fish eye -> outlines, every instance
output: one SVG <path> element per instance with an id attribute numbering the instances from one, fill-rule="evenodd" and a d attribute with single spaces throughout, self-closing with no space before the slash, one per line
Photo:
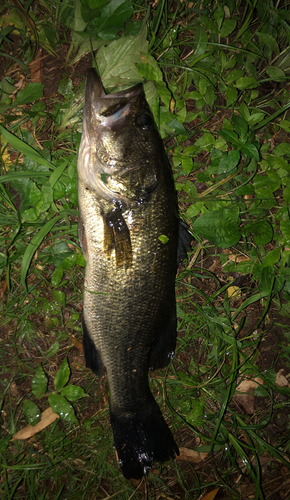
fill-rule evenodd
<path id="1" fill-rule="evenodd" d="M 153 124 L 153 120 L 151 116 L 147 114 L 140 114 L 136 116 L 135 122 L 137 127 L 144 131 L 146 131 L 150 130 Z"/>

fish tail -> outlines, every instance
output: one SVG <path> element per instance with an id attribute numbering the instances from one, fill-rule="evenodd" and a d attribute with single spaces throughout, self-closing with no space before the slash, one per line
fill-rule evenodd
<path id="1" fill-rule="evenodd" d="M 163 462 L 174 458 L 179 454 L 179 450 L 171 432 L 162 415 L 158 405 L 152 395 L 150 399 L 142 408 L 138 408 L 133 412 L 122 412 L 114 411 L 110 407 L 110 415 L 115 444 L 123 474 L 128 479 L 139 479 L 149 471 L 154 461 Z"/>

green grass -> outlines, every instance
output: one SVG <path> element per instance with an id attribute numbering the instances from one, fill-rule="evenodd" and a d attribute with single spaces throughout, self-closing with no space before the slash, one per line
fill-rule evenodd
<path id="1" fill-rule="evenodd" d="M 0 178 L 1 366 L 1 387 L 0 492 L 4 499 L 195 498 L 219 487 L 218 499 L 271 498 L 274 476 L 280 478 L 274 486 L 287 494 L 283 479 L 289 468 L 289 388 L 286 384 L 290 366 L 289 340 L 290 256 L 289 77 L 290 67 L 289 30 L 290 15 L 287 3 L 256 2 L 178 3 L 162 0 L 152 7 L 143 1 L 83 2 L 67 0 L 61 2 L 23 3 L 23 10 L 8 1 L 0 12 L 0 55 L 7 64 L 0 83 L 1 141 L 2 174 Z M 188 260 L 179 270 L 176 283 L 178 314 L 178 343 L 175 360 L 166 370 L 150 374 L 152 390 L 188 460 L 178 460 L 158 466 L 140 483 L 125 481 L 116 462 L 108 415 L 106 379 L 98 380 L 84 367 L 78 350 L 71 344 L 71 336 L 79 340 L 84 260 L 77 239 L 77 212 L 76 163 L 80 137 L 83 94 L 83 76 L 76 79 L 72 66 L 98 48 L 95 58 L 107 92 L 144 80 L 147 97 L 173 167 L 182 218 L 189 224 L 196 241 Z M 64 55 L 57 98 L 44 98 L 44 84 L 30 81 L 30 66 L 40 46 L 56 58 L 60 49 Z M 63 405 L 71 404 L 67 421 L 59 419 L 26 441 L 9 441 L 16 432 L 39 419 L 38 415 L 51 405 L 58 413 Z M 246 410 L 240 397 L 248 379 L 257 384 L 246 394 L 253 410 Z M 284 369 L 285 385 L 277 385 L 276 372 Z M 19 73 L 24 74 L 26 86 L 18 91 Z M 233 298 L 231 286 L 236 286 L 238 295 Z M 284 428 L 276 423 L 285 417 Z M 263 361 L 271 351 L 268 364 Z"/>

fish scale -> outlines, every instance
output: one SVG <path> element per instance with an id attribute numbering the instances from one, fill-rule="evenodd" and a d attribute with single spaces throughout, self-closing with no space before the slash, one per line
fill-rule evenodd
<path id="1" fill-rule="evenodd" d="M 86 363 L 97 375 L 101 375 L 105 366 L 109 387 L 110 416 L 115 443 L 123 473 L 128 478 L 139 478 L 146 474 L 154 461 L 166 461 L 178 454 L 178 448 L 171 433 L 149 388 L 148 370 L 166 366 L 172 358 L 176 341 L 175 283 L 178 230 L 177 202 L 172 173 L 142 87 L 138 85 L 121 93 L 106 95 L 96 72 L 90 68 L 86 76 L 83 131 L 78 160 L 78 187 L 80 212 L 79 233 L 86 264 L 83 305 L 83 340 Z M 169 240 L 164 244 L 158 238 L 164 234 Z"/>

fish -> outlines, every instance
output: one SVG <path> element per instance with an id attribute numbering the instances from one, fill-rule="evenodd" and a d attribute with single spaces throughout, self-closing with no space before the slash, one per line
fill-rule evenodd
<path id="1" fill-rule="evenodd" d="M 99 378 L 106 371 L 109 389 L 109 411 L 115 446 L 123 475 L 128 479 L 139 479 L 150 471 L 154 462 L 165 462 L 179 455 L 179 448 L 149 387 L 148 371 L 166 367 L 173 358 L 176 345 L 176 329 L 177 325 L 175 291 L 179 231 L 180 227 L 176 192 L 171 168 L 151 111 L 146 99 L 142 82 L 128 89 L 110 94 L 105 93 L 100 77 L 94 67 L 86 71 L 82 134 L 78 157 L 79 240 L 86 263 L 83 300 L 83 345 L 86 364 Z"/>

